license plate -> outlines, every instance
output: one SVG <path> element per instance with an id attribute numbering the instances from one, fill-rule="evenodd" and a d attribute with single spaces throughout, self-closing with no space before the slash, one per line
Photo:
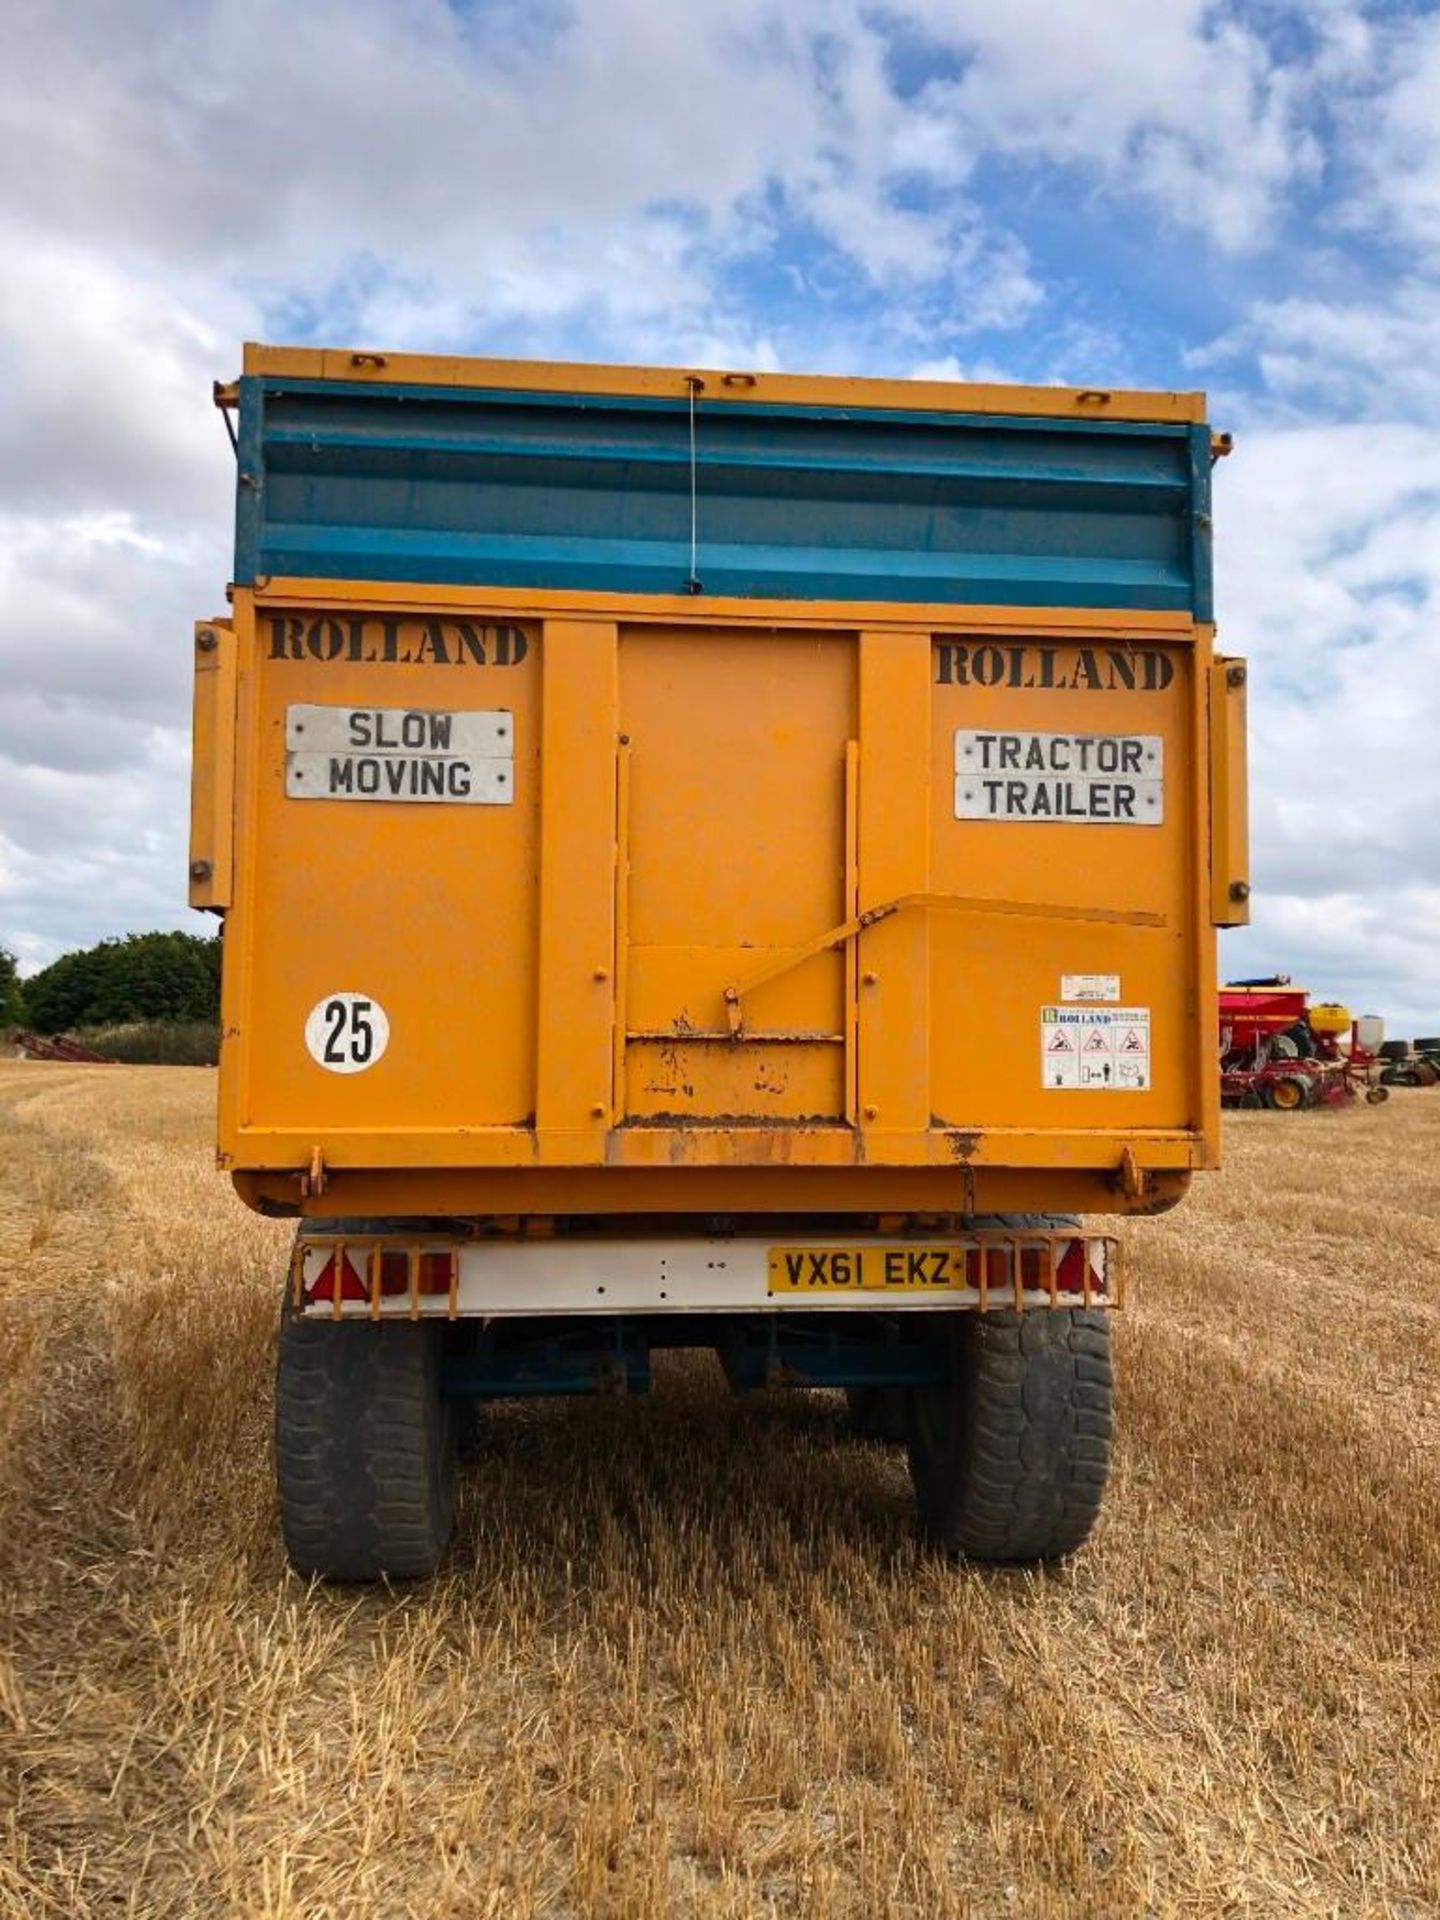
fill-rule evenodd
<path id="1" fill-rule="evenodd" d="M 967 1287 L 967 1247 L 925 1246 L 921 1247 L 870 1246 L 849 1248 L 775 1247 L 768 1252 L 768 1289 L 770 1293 L 815 1294 L 925 1292 L 943 1292 Z"/>

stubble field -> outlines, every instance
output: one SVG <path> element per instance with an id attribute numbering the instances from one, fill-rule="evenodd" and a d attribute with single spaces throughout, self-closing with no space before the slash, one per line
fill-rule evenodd
<path id="1" fill-rule="evenodd" d="M 403 1592 L 312 1591 L 285 1571 L 275 1529 L 268 1454 L 273 1332 L 288 1228 L 249 1217 L 211 1168 L 209 1072 L 3 1065 L 0 1077 L 0 1911 L 7 1915 L 506 1916 L 1109 1916 L 1428 1916 L 1440 1910 L 1440 1090 L 1353 1113 L 1237 1116 L 1227 1124 L 1228 1167 L 1174 1215 L 1132 1228 L 1132 1300 L 1117 1325 L 1120 1441 L 1108 1509 L 1093 1543 L 1071 1567 L 1046 1577 L 948 1567 L 920 1547 L 899 1451 L 855 1442 L 834 1396 L 732 1398 L 701 1356 L 665 1368 L 649 1401 L 564 1403 L 490 1411 L 467 1469 L 459 1539 L 441 1579 Z"/>

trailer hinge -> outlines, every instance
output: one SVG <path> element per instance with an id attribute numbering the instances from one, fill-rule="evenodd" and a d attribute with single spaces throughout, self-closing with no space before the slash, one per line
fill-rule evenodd
<path id="1" fill-rule="evenodd" d="M 328 1183 L 328 1174 L 321 1149 L 318 1145 L 313 1148 L 307 1170 L 299 1175 L 301 1199 L 317 1198 L 324 1194 Z"/>

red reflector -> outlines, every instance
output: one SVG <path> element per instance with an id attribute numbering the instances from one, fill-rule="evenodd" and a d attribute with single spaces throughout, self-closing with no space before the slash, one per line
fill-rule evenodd
<path id="1" fill-rule="evenodd" d="M 1086 1242 L 1076 1239 L 1066 1243 L 1065 1250 L 1057 1264 L 1057 1286 L 1059 1291 L 1070 1293 L 1080 1293 L 1084 1291 L 1087 1253 Z"/>
<path id="2" fill-rule="evenodd" d="M 311 1302 L 334 1300 L 337 1275 L 337 1255 L 332 1253 L 317 1277 L 307 1289 L 307 1299 Z M 341 1300 L 364 1300 L 368 1295 L 352 1260 L 348 1254 L 342 1258 L 342 1270 L 339 1275 L 339 1291 Z"/>
<path id="3" fill-rule="evenodd" d="M 978 1289 L 983 1258 L 987 1289 L 996 1294 L 1014 1287 L 1009 1248 L 993 1246 L 982 1251 L 974 1247 L 967 1253 L 966 1274 L 967 1285 Z M 1075 1238 L 1059 1243 L 1056 1264 L 1056 1290 L 1061 1293 L 1078 1294 L 1084 1292 L 1087 1251 L 1085 1240 Z M 1026 1290 L 1048 1292 L 1050 1284 L 1050 1246 L 1033 1243 L 1022 1246 L 1020 1255 L 1022 1282 Z M 1098 1275 L 1092 1275 L 1092 1288 L 1103 1293 L 1103 1283 Z"/>

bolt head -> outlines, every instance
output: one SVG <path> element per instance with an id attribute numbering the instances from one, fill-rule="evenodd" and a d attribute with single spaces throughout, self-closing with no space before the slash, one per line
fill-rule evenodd
<path id="1" fill-rule="evenodd" d="M 196 640 L 197 649 L 203 652 L 213 651 L 217 645 L 217 637 L 212 629 L 203 629 L 197 633 Z"/>
<path id="2" fill-rule="evenodd" d="M 209 880 L 213 874 L 213 867 L 210 861 L 198 858 L 190 863 L 189 871 L 191 878 L 197 881 Z"/>

